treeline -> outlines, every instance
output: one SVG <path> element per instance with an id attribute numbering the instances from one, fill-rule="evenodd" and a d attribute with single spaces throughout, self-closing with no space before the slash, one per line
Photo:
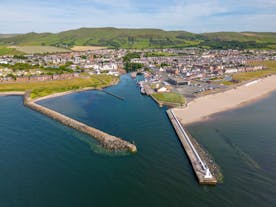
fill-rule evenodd
<path id="1" fill-rule="evenodd" d="M 261 49 L 266 48 L 270 45 L 267 43 L 258 43 L 255 41 L 247 41 L 243 42 L 239 41 L 231 41 L 213 40 L 205 40 L 205 41 L 200 43 L 199 46 L 204 48 L 207 47 L 211 49 Z"/>
<path id="2" fill-rule="evenodd" d="M 141 54 L 142 53 L 134 52 L 133 53 L 129 53 L 127 54 L 123 57 L 124 67 L 127 72 L 135 71 L 139 69 L 143 68 L 144 65 L 140 63 L 132 63 L 131 60 L 135 58 L 140 58 Z"/>
<path id="3" fill-rule="evenodd" d="M 70 66 L 70 63 L 65 64 L 58 67 L 46 67 L 37 65 L 33 65 L 26 63 L 16 63 L 14 64 L 0 64 L 2 66 L 13 70 L 13 72 L 22 70 L 26 71 L 35 70 L 33 69 L 38 69 L 42 71 L 43 71 L 43 73 L 51 75 L 52 74 L 60 74 L 67 73 L 71 73 L 75 72 L 71 69 L 67 67 Z"/>

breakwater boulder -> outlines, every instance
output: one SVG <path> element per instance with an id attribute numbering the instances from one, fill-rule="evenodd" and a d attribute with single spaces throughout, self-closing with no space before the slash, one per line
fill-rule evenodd
<path id="1" fill-rule="evenodd" d="M 42 106 L 36 103 L 30 99 L 28 91 L 24 96 L 24 105 L 49 117 L 60 122 L 61 123 L 65 125 L 75 129 L 81 132 L 89 135 L 98 140 L 101 145 L 106 149 L 112 151 L 128 151 L 133 153 L 138 151 L 135 145 L 122 139 L 108 134 L 102 131 L 92 127 L 73 119 L 66 116 L 48 108 Z"/>

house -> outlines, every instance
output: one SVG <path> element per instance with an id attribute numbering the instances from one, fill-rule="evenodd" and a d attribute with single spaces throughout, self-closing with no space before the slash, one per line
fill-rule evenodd
<path id="1" fill-rule="evenodd" d="M 164 92 L 168 92 L 168 89 L 166 87 L 162 87 L 158 89 L 157 92 L 160 93 Z"/>
<path id="2" fill-rule="evenodd" d="M 174 85 L 190 85 L 190 81 L 177 77 L 173 78 L 174 77 L 170 77 L 168 80 L 168 82 Z"/>
<path id="3" fill-rule="evenodd" d="M 225 73 L 228 74 L 233 73 L 237 73 L 238 71 L 238 69 L 226 69 Z"/>

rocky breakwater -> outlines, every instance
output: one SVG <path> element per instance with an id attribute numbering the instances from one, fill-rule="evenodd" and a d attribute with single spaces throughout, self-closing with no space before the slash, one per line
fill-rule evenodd
<path id="1" fill-rule="evenodd" d="M 24 105 L 49 117 L 60 122 L 65 125 L 75 129 L 81 132 L 89 135 L 98 140 L 101 145 L 106 149 L 112 151 L 123 151 L 136 152 L 137 150 L 136 146 L 122 139 L 108 134 L 104 132 L 92 127 L 80 122 L 66 116 L 57 112 L 42 106 L 38 104 L 34 101 L 29 98 L 29 93 L 26 93 L 24 97 Z"/>

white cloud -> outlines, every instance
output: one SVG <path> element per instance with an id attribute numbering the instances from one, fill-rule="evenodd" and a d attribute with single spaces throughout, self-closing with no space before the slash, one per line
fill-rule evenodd
<path id="1" fill-rule="evenodd" d="M 194 32 L 202 32 L 226 30 L 245 31 L 243 30 L 266 31 L 276 31 L 276 26 L 272 20 L 275 19 L 276 4 L 274 0 L 266 0 L 266 5 L 266 6 L 261 5 L 261 0 L 245 0 L 239 3 L 235 0 L 221 1 L 217 0 L 205 1 L 201 0 L 196 2 L 191 0 L 181 1 L 174 0 L 169 3 L 162 3 L 164 0 L 153 1 L 146 3 L 142 1 L 137 2 L 129 0 L 81 0 L 74 3 L 67 1 L 64 3 L 51 2 L 29 3 L 22 4 L 10 2 L 0 4 L 0 33 L 31 32 L 29 31 L 44 32 L 56 32 L 69 29 L 83 27 L 104 27 L 108 26 L 142 28 L 148 27 L 168 29 L 186 30 Z M 252 4 L 255 7 L 245 7 Z M 239 10 L 239 6 L 244 9 Z M 224 13 L 229 15 L 219 15 Z M 268 9 L 267 5 L 271 5 Z"/>

